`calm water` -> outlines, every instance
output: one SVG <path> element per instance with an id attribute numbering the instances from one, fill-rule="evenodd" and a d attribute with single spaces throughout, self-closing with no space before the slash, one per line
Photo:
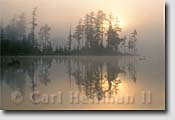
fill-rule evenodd
<path id="1" fill-rule="evenodd" d="M 39 110 L 41 109 L 48 110 L 46 109 L 67 110 L 165 110 L 165 73 L 164 60 L 157 60 L 150 57 L 143 58 L 137 57 L 113 57 L 109 56 L 67 57 L 57 57 L 17 57 L 20 61 L 20 65 L 9 65 L 10 57 L 2 58 L 1 73 L 1 87 L 2 99 L 1 97 L 2 108 L 7 109 L 35 109 Z"/>

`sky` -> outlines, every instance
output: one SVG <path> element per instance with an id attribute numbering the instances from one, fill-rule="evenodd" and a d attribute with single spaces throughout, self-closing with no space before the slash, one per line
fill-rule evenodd
<path id="1" fill-rule="evenodd" d="M 16 16 L 23 12 L 26 14 L 28 21 L 28 26 L 30 26 L 32 9 L 36 6 L 38 10 L 37 13 L 37 18 L 39 26 L 46 24 L 50 25 L 52 29 L 52 37 L 51 39 L 55 41 L 66 40 L 70 25 L 75 26 L 78 22 L 78 20 L 84 16 L 87 12 L 102 10 L 106 13 L 112 13 L 119 18 L 122 24 L 123 31 L 122 35 L 129 35 L 136 28 L 138 32 L 138 47 L 141 53 L 148 54 L 153 53 L 151 54 L 159 53 L 160 55 L 164 52 L 165 38 L 165 0 L 0 0 L 0 20 L 7 21 L 14 16 Z"/>

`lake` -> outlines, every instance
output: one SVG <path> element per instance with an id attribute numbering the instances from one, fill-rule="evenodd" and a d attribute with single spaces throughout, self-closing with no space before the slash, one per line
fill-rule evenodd
<path id="1" fill-rule="evenodd" d="M 151 57 L 127 56 L 43 56 L 39 57 L 17 57 L 21 64 L 10 65 L 11 57 L 1 57 L 1 97 L 2 108 L 8 110 L 79 110 L 165 110 L 165 61 L 162 59 L 155 59 Z"/>

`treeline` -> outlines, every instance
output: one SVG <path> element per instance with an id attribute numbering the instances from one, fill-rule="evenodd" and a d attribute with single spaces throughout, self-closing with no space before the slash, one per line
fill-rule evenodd
<path id="1" fill-rule="evenodd" d="M 61 44 L 54 47 L 50 39 L 50 33 L 51 29 L 48 24 L 43 25 L 42 27 L 38 28 L 37 17 L 37 10 L 35 7 L 32 12 L 32 17 L 29 31 L 27 28 L 27 22 L 25 14 L 22 14 L 10 20 L 8 24 L 6 25 L 1 24 L 0 29 L 1 56 L 22 55 L 110 55 L 110 54 L 114 55 L 123 54 L 123 55 L 128 54 L 136 54 L 137 50 L 136 49 L 136 43 L 137 39 L 136 38 L 137 33 L 136 29 L 130 36 L 128 40 L 127 37 L 121 38 L 120 33 L 122 32 L 122 28 L 120 28 L 119 21 L 117 17 L 115 18 L 112 14 L 108 15 L 102 11 L 98 11 L 97 13 L 93 12 L 86 14 L 85 17 L 80 19 L 77 26 L 75 28 L 73 33 L 70 27 L 70 29 L 67 41 L 65 45 Z"/>
<path id="2" fill-rule="evenodd" d="M 83 19 L 81 18 L 78 23 L 73 34 L 69 33 L 68 49 L 71 53 L 71 46 L 72 40 L 78 41 L 77 42 L 76 50 L 77 50 L 79 54 L 93 54 L 97 55 L 102 54 L 100 55 L 121 54 L 136 54 L 137 52 L 136 45 L 137 37 L 136 39 L 137 33 L 136 29 L 131 35 L 130 34 L 128 41 L 126 36 L 122 38 L 120 36 L 121 31 L 122 33 L 122 28 L 120 27 L 120 23 L 119 19 L 111 14 L 107 14 L 102 11 L 98 11 L 97 13 L 93 12 L 91 12 L 85 15 Z"/>
<path id="3" fill-rule="evenodd" d="M 0 29 L 2 31 L 0 31 L 1 53 L 2 56 L 19 55 L 44 55 L 53 54 L 54 52 L 53 48 L 51 44 L 51 41 L 49 41 L 50 33 L 51 28 L 46 24 L 39 29 L 39 32 L 36 31 L 37 25 L 38 27 L 36 16 L 37 10 L 38 9 L 34 8 L 32 14 L 32 18 L 30 26 L 31 29 L 27 32 L 27 22 L 25 14 L 23 13 L 16 17 L 15 17 L 9 21 L 10 22 L 6 25 L 1 24 Z"/>

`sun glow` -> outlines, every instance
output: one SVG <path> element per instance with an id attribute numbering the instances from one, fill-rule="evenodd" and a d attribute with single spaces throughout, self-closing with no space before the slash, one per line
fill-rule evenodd
<path id="1" fill-rule="evenodd" d="M 113 28 L 118 27 L 122 29 L 126 27 L 126 26 L 125 22 L 120 18 L 122 17 L 116 17 L 116 19 L 112 19 L 111 22 Z M 109 21 L 104 21 L 103 24 L 104 28 L 107 29 L 108 29 L 110 24 Z"/>
<path id="2" fill-rule="evenodd" d="M 119 26 L 120 28 L 124 28 L 125 26 L 125 25 L 124 21 L 120 20 L 119 22 Z"/>

